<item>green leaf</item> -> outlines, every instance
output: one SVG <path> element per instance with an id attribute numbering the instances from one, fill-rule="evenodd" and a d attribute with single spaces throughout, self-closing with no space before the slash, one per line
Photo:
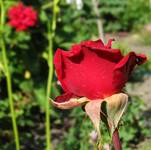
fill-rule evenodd
<path id="1" fill-rule="evenodd" d="M 47 15 L 45 11 L 41 11 L 40 16 L 39 14 L 40 19 L 42 22 L 46 22 L 48 19 Z"/>
<path id="2" fill-rule="evenodd" d="M 34 92 L 35 98 L 38 103 L 41 107 L 45 108 L 45 89 L 43 88 L 37 88 L 39 89 L 34 89 Z"/>

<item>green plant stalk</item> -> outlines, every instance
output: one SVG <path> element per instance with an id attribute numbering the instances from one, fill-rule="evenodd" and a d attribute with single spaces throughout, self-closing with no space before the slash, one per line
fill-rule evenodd
<path id="1" fill-rule="evenodd" d="M 53 53 L 52 51 L 53 43 L 50 30 L 50 25 L 48 22 L 48 38 L 49 42 L 48 49 L 49 47 L 48 56 L 48 65 L 49 69 L 48 74 L 47 86 L 46 97 L 46 111 L 45 116 L 46 114 L 45 118 L 46 116 L 46 150 L 50 150 L 52 149 L 51 146 L 51 138 L 50 123 L 50 112 L 49 108 L 50 110 L 49 101 L 48 101 L 50 94 L 51 96 L 51 90 L 53 75 Z"/>
<path id="2" fill-rule="evenodd" d="M 50 110 L 49 103 L 48 99 L 51 94 L 52 81 L 53 77 L 53 40 L 55 35 L 56 25 L 56 16 L 57 14 L 55 10 L 56 10 L 57 5 L 57 1 L 55 0 L 53 2 L 53 10 L 52 25 L 50 25 L 49 21 L 47 25 L 48 34 L 47 36 L 49 44 L 48 45 L 48 65 L 49 69 L 48 74 L 47 86 L 46 95 L 46 111 L 45 115 L 46 121 L 46 150 L 50 150 L 52 149 L 51 140 L 50 122 Z"/>
<path id="3" fill-rule="evenodd" d="M 13 130 L 15 139 L 16 149 L 16 150 L 20 150 L 19 137 L 18 130 L 17 126 L 15 113 L 13 100 L 12 91 L 11 76 L 8 65 L 8 62 L 6 52 L 6 48 L 3 36 L 3 35 L 2 31 L 3 33 L 4 19 L 5 21 L 4 16 L 5 12 L 4 11 L 4 7 L 3 0 L 0 0 L 1 12 L 1 31 L 0 40 L 2 53 L 2 57 L 4 65 L 4 72 L 6 77 L 7 87 L 8 96 L 10 109 L 12 122 Z"/>
<path id="4" fill-rule="evenodd" d="M 4 68 L 6 77 L 7 85 L 7 89 L 9 101 L 10 110 L 11 114 L 13 129 L 15 139 L 16 149 L 16 150 L 20 150 L 19 137 L 18 130 L 17 126 L 15 113 L 13 100 L 12 93 L 12 88 L 11 79 L 11 75 L 9 71 L 7 60 L 5 45 L 4 41 L 2 40 L 4 39 L 1 39 L 2 55 L 3 60 L 4 64 Z"/>

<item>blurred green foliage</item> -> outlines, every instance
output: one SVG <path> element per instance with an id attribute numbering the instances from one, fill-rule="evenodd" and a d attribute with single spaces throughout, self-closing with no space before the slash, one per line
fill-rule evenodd
<path id="1" fill-rule="evenodd" d="M 15 107 L 21 140 L 22 150 L 32 149 L 31 150 L 43 149 L 45 141 L 44 111 L 45 103 L 46 79 L 47 81 L 48 68 L 46 60 L 48 56 L 47 23 L 52 21 L 52 1 L 46 0 L 28 1 L 24 0 L 24 4 L 31 5 L 38 11 L 39 17 L 38 25 L 34 28 L 32 28 L 27 32 L 17 32 L 6 24 L 4 30 L 5 39 L 9 61 L 9 66 L 12 76 L 13 92 L 14 92 L 13 96 L 15 104 Z M 75 3 L 68 5 L 65 0 L 59 2 L 60 8 L 56 11 L 59 11 L 59 15 L 57 19 L 57 28 L 54 40 L 54 53 L 57 47 L 68 49 L 72 43 L 77 43 L 83 40 L 92 39 L 96 39 L 98 35 L 96 20 L 97 18 L 94 12 L 91 1 L 83 0 L 83 9 L 78 10 Z M 86 118 L 81 108 L 75 108 L 74 110 L 64 111 L 58 110 L 54 108 L 51 108 L 51 114 L 52 140 L 54 147 L 59 150 L 86 150 L 91 149 L 96 145 L 91 140 L 89 134 L 94 129 L 88 118 Z M 135 30 L 142 26 L 149 21 L 151 14 L 151 5 L 148 0 L 99 0 L 99 10 L 104 26 L 104 30 L 109 32 L 128 31 Z M 120 129 L 120 133 L 124 150 L 132 149 L 138 143 L 151 135 L 147 126 L 146 119 L 143 114 L 145 110 L 143 102 L 137 97 L 132 97 L 126 113 L 123 118 L 122 124 Z M 14 150 L 14 142 L 9 111 L 6 87 L 6 80 L 3 74 L 3 63 L 1 57 L 1 50 L 0 53 L 0 140 L 0 149 L 5 150 Z M 57 79 L 54 73 L 54 77 L 52 89 L 52 96 L 53 98 L 57 96 L 62 92 L 60 87 L 57 82 Z M 102 132 L 104 143 L 110 143 L 110 138 L 105 127 L 104 127 Z M 5 2 L 6 13 L 9 7 L 17 3 L 17 0 L 10 0 Z M 147 64 L 147 67 L 143 67 L 143 71 L 146 72 L 150 71 L 150 64 Z M 114 46 L 120 48 L 125 50 L 125 46 L 118 44 Z M 138 70 L 135 77 L 142 75 Z"/>
<path id="2" fill-rule="evenodd" d="M 100 13 L 102 17 L 104 20 L 104 26 L 106 31 L 129 31 L 133 29 L 134 30 L 141 28 L 143 24 L 150 22 L 151 10 L 151 5 L 149 0 L 122 0 L 124 1 L 118 0 L 99 0 L 100 2 Z"/>

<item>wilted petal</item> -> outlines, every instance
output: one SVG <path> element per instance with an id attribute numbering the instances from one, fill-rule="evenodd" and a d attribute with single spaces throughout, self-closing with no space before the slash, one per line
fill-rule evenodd
<path id="1" fill-rule="evenodd" d="M 101 114 L 100 116 L 101 112 L 101 104 L 103 100 L 97 100 L 95 101 L 91 101 L 86 104 L 85 107 L 86 114 L 88 115 L 94 125 L 94 127 L 95 127 L 99 137 L 100 139 L 100 126 Z"/>
<path id="2" fill-rule="evenodd" d="M 56 107 L 62 109 L 71 109 L 71 108 L 79 106 L 89 101 L 90 100 L 85 97 L 80 98 L 76 97 L 73 97 L 73 94 L 69 93 L 67 93 L 63 95 L 56 98 L 55 101 L 51 99 L 51 103 Z"/>
<path id="3" fill-rule="evenodd" d="M 118 124 L 124 112 L 127 105 L 128 100 L 128 96 L 127 95 L 123 93 L 118 93 L 120 94 L 115 94 L 111 96 L 104 99 L 96 99 L 98 100 L 88 102 L 85 106 L 85 108 L 86 114 L 87 114 L 94 125 L 99 136 L 100 139 L 100 125 L 101 119 L 102 117 L 106 117 L 111 133 L 111 135 L 118 126 Z"/>
<path id="4" fill-rule="evenodd" d="M 123 93 L 119 93 L 119 94 L 112 95 L 112 96 L 105 99 L 104 100 L 106 103 L 106 112 L 104 114 L 106 113 L 106 116 L 110 130 L 111 134 L 112 135 L 114 131 L 118 126 L 120 120 L 127 106 L 128 98 L 128 96 L 127 95 Z"/>

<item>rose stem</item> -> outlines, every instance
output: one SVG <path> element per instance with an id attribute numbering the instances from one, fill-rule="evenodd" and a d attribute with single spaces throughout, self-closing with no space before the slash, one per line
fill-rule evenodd
<path id="1" fill-rule="evenodd" d="M 122 150 L 122 149 L 119 137 L 118 129 L 116 128 L 113 134 L 112 139 L 114 147 L 115 150 Z"/>
<path id="2" fill-rule="evenodd" d="M 57 17 L 56 7 L 58 7 L 57 5 L 59 1 L 55 0 L 53 0 L 53 10 L 52 19 L 52 23 L 51 25 L 49 21 L 47 25 L 48 32 L 48 36 L 47 34 L 48 38 L 47 36 L 49 42 L 48 45 L 48 61 L 47 59 L 49 69 L 48 74 L 47 86 L 46 95 L 46 108 L 45 112 L 46 111 L 45 115 L 46 121 L 45 119 L 46 131 L 46 150 L 50 150 L 52 149 L 51 138 L 50 121 L 50 110 L 49 110 L 50 108 L 48 99 L 51 94 L 52 83 L 53 75 L 53 40 L 55 35 L 56 25 L 56 15 Z"/>
<path id="3" fill-rule="evenodd" d="M 11 74 L 9 68 L 8 60 L 6 51 L 6 47 L 3 35 L 3 31 L 5 20 L 4 16 L 5 16 L 4 4 L 3 0 L 0 0 L 1 14 L 1 21 L 0 19 L 1 26 L 0 43 L 1 48 L 2 52 L 2 57 L 4 65 L 4 73 L 6 77 L 7 86 L 7 90 L 9 103 L 10 110 L 12 122 L 12 124 L 14 135 L 16 147 L 16 150 L 20 150 L 19 135 L 17 125 L 15 112 L 13 98 L 12 86 L 11 79 Z"/>

